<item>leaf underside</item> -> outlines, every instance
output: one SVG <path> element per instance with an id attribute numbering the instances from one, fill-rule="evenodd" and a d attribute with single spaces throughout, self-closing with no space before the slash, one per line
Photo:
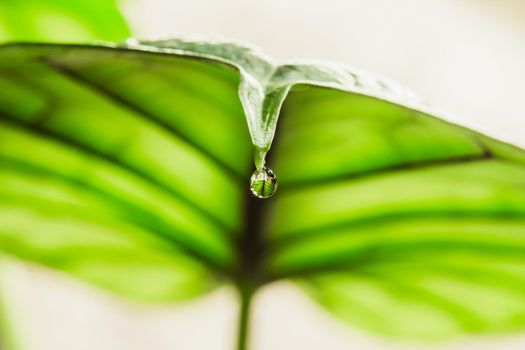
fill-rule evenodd
<path id="1" fill-rule="evenodd" d="M 359 327 L 385 335 L 412 338 L 440 338 L 467 333 L 515 331 L 525 329 L 525 151 L 416 110 L 371 96 L 306 84 L 292 84 L 280 112 L 273 145 L 267 160 L 279 179 L 279 189 L 273 197 L 259 202 L 258 220 L 252 221 L 245 210 L 256 199 L 250 198 L 248 184 L 255 155 L 238 89 L 241 78 L 235 67 L 209 59 L 120 48 L 53 45 L 11 45 L 0 48 L 0 248 L 10 254 L 60 269 L 124 296 L 149 301 L 183 300 L 204 293 L 225 281 L 235 281 L 243 258 L 238 241 L 256 231 L 260 233 L 258 284 L 290 277 L 330 312 Z M 267 105 L 284 97 L 268 90 Z"/>

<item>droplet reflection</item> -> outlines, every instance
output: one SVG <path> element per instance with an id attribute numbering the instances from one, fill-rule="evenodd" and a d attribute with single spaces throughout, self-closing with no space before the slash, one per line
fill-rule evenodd
<path id="1" fill-rule="evenodd" d="M 251 177 L 250 182 L 250 188 L 252 192 L 256 197 L 261 198 L 268 198 L 272 196 L 276 192 L 277 186 L 277 179 L 275 175 L 271 169 L 264 167 L 259 170 L 256 170 Z"/>

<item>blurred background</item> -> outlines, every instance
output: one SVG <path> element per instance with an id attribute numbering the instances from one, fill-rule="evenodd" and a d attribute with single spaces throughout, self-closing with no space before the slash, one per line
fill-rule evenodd
<path id="1" fill-rule="evenodd" d="M 68 13 L 57 0 L 25 1 L 0 0 L 0 40 L 40 40 L 89 42 L 94 39 L 121 40 L 127 36 L 124 19 L 128 21 L 132 35 L 139 38 L 163 38 L 173 36 L 216 36 L 249 42 L 258 46 L 276 59 L 311 58 L 342 62 L 386 76 L 413 90 L 430 103 L 452 114 L 469 126 L 525 147 L 525 1 L 521 0 L 322 0 L 124 0 L 106 11 L 119 10 L 124 18 L 118 24 L 105 19 L 106 9 L 99 6 L 100 0 L 78 1 L 77 13 L 86 14 L 90 11 L 101 18 L 94 28 L 84 27 L 82 15 Z M 225 350 L 233 347 L 238 304 L 234 292 L 226 287 L 196 301 L 167 308 L 146 307 L 117 299 L 59 273 L 10 260 L 2 269 L 2 291 L 6 311 L 12 316 L 9 326 L 26 350 L 77 350 L 202 349 Z M 394 343 L 350 328 L 333 319 L 288 283 L 278 283 L 267 287 L 258 294 L 255 303 L 252 346 L 253 350 L 378 349 L 525 349 L 525 335 L 466 338 L 443 344 Z M 35 25 L 30 18 L 39 18 Z"/>

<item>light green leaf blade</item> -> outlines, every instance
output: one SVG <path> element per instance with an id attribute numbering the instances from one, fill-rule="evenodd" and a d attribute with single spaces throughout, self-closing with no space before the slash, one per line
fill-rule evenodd
<path id="1" fill-rule="evenodd" d="M 117 7 L 116 1 L 106 0 L 8 0 L 0 2 L 0 42 L 15 41 L 77 42 L 81 41 L 106 40 L 122 40 L 130 35 L 126 22 Z"/>
<path id="2" fill-rule="evenodd" d="M 273 147 L 273 168 L 280 178 L 280 192 L 269 209 L 270 269 L 276 278 L 292 277 L 323 306 L 346 321 L 370 331 L 401 338 L 439 339 L 466 333 L 497 332 L 525 329 L 524 287 L 525 249 L 525 164 L 523 151 L 423 113 L 374 98 L 332 90 L 300 86 L 291 92 L 284 106 Z"/>
<path id="3" fill-rule="evenodd" d="M 223 65 L 167 56 L 106 48 L 27 45 L 3 47 L 0 57 L 0 174 L 3 178 L 0 197 L 5 204 L 5 220 L 14 220 L 4 230 L 6 250 L 20 257 L 42 262 L 70 272 L 125 295 L 146 299 L 167 300 L 184 298 L 205 291 L 222 279 L 229 278 L 237 260 L 234 245 L 242 224 L 245 179 L 250 175 L 251 149 L 245 120 L 236 93 L 238 78 L 232 69 Z M 104 242 L 93 248 L 88 234 L 67 233 L 67 224 L 59 231 L 51 223 L 76 218 L 68 224 L 73 228 L 94 222 L 109 220 L 110 225 L 98 227 L 92 231 L 129 239 L 124 248 Z M 33 237 L 37 240 L 51 240 L 60 247 L 48 251 L 29 240 Z M 26 208 L 28 219 L 9 210 L 12 206 Z M 146 237 L 151 243 L 133 242 L 135 230 Z"/>
<path id="4" fill-rule="evenodd" d="M 331 312 L 354 325 L 385 335 L 412 338 L 441 338 L 467 333 L 515 331 L 525 328 L 524 292 L 521 288 L 525 249 L 525 151 L 439 118 L 408 92 L 383 79 L 336 65 L 296 62 L 278 66 L 252 49 L 228 43 L 175 40 L 158 42 L 131 41 L 106 47 L 31 45 L 0 48 L 0 163 L 3 179 L 10 184 L 2 193 L 7 218 L 15 217 L 5 240 L 17 239 L 9 253 L 55 266 L 52 261 L 67 261 L 68 245 L 91 247 L 85 236 L 48 235 L 41 232 L 17 236 L 14 232 L 24 232 L 17 209 L 28 215 L 28 224 L 58 216 L 75 222 L 74 226 L 98 225 L 122 241 L 129 253 L 138 244 L 144 256 L 145 265 L 105 240 L 92 250 L 99 252 L 93 262 L 81 259 L 80 266 L 112 264 L 110 270 L 73 268 L 70 272 L 123 294 L 151 299 L 178 299 L 172 287 L 178 285 L 190 295 L 210 289 L 210 281 L 228 280 L 250 290 L 279 279 L 292 278 Z M 248 186 L 253 160 L 259 169 L 267 162 L 279 180 L 279 189 L 271 199 L 260 200 L 250 196 Z M 110 278 L 123 268 L 144 272 L 144 278 L 169 270 L 170 263 L 180 267 L 177 274 L 143 290 L 126 278 L 118 283 Z M 48 251 L 34 236 L 64 246 Z"/>

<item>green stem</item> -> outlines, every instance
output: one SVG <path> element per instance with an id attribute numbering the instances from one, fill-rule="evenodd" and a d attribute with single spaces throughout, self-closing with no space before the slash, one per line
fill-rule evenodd
<path id="1" fill-rule="evenodd" d="M 251 304 L 252 298 L 254 293 L 252 289 L 239 287 L 239 291 L 241 302 L 239 314 L 238 323 L 237 346 L 237 350 L 248 350 L 249 330 Z"/>

